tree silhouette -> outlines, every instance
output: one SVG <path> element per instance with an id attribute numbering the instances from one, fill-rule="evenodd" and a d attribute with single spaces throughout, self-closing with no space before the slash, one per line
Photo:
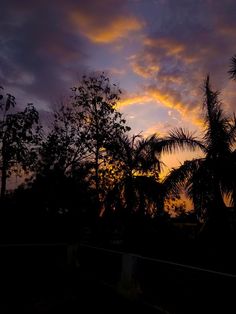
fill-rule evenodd
<path id="1" fill-rule="evenodd" d="M 69 103 L 62 103 L 58 111 L 54 113 L 53 127 L 42 144 L 40 151 L 40 172 L 46 172 L 50 170 L 58 170 L 64 175 L 72 175 L 75 170 L 81 166 L 79 165 L 88 158 L 88 150 L 87 145 L 85 142 L 85 125 L 84 121 L 76 110 L 76 108 Z"/>
<path id="2" fill-rule="evenodd" d="M 41 128 L 38 124 L 39 116 L 37 111 L 32 104 L 28 104 L 23 111 L 15 112 L 12 111 L 16 104 L 15 97 L 9 94 L 5 96 L 1 94 L 0 101 L 1 118 L 0 123 L 0 152 L 1 174 L 1 198 L 5 198 L 7 178 L 14 172 L 18 173 L 19 170 L 18 165 L 24 170 L 29 169 L 34 166 L 37 161 L 37 150 L 41 137 L 40 132 Z"/>
<path id="3" fill-rule="evenodd" d="M 32 206 L 34 206 L 34 210 L 38 212 L 36 214 L 55 218 L 60 216 L 81 218 L 86 215 L 92 215 L 94 203 L 93 202 L 92 192 L 86 179 L 86 169 L 85 171 L 81 168 L 73 172 L 73 174 L 67 175 L 60 168 L 54 167 L 56 168 L 44 170 L 42 173 L 38 173 L 34 181 L 29 183 L 24 189 L 18 189 L 15 194 L 20 199 L 24 201 L 24 197 L 21 196 L 28 193 L 28 200 L 26 205 L 32 212 Z"/>
<path id="4" fill-rule="evenodd" d="M 82 122 L 83 143 L 84 143 L 87 149 L 87 160 L 94 170 L 94 174 L 91 176 L 95 186 L 98 210 L 100 210 L 101 193 L 100 172 L 106 160 L 106 146 L 111 142 L 122 134 L 130 130 L 122 116 L 122 114 L 116 110 L 116 106 L 117 102 L 120 98 L 121 91 L 119 89 L 115 84 L 111 84 L 109 78 L 102 74 L 98 75 L 92 76 L 89 77 L 85 76 L 84 75 L 78 87 L 72 89 L 74 94 L 72 97 L 73 104 L 77 111 L 78 117 Z"/>
<path id="5" fill-rule="evenodd" d="M 236 80 L 236 55 L 231 58 L 231 63 L 230 70 L 227 72 L 230 74 L 230 78 L 234 80 Z"/>
<path id="6" fill-rule="evenodd" d="M 163 194 L 162 187 L 158 180 L 161 164 L 158 154 L 155 153 L 152 148 L 154 140 L 156 143 L 156 137 L 154 136 L 144 139 L 139 135 L 129 137 L 125 135 L 117 137 L 115 141 L 112 142 L 108 148 L 108 150 L 111 155 L 118 163 L 120 177 L 118 178 L 117 182 L 108 194 L 107 203 L 108 208 L 118 211 L 122 211 L 124 215 L 137 213 L 143 215 L 154 215 L 158 209 L 163 210 Z"/>
<path id="7" fill-rule="evenodd" d="M 224 194 L 232 196 L 232 201 L 235 202 L 235 181 L 234 176 L 236 168 L 233 156 L 235 155 L 234 148 L 236 137 L 236 122 L 235 117 L 228 117 L 222 108 L 222 104 L 219 100 L 219 93 L 212 90 L 210 84 L 209 75 L 205 81 L 204 90 L 204 102 L 203 107 L 205 114 L 205 130 L 203 138 L 197 141 L 195 147 L 201 149 L 203 157 L 184 162 L 184 164 L 177 169 L 173 170 L 166 179 L 165 183 L 168 187 L 169 191 L 174 191 L 178 192 L 179 187 L 185 187 L 188 194 L 193 200 L 195 208 L 200 215 L 205 214 L 214 225 L 219 227 L 220 223 L 226 222 L 226 207 L 224 201 Z M 180 141 L 185 141 L 185 135 L 183 131 L 177 130 L 172 132 L 171 136 Z"/>

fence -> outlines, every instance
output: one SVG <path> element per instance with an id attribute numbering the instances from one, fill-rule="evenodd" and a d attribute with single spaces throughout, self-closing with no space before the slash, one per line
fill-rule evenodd
<path id="1" fill-rule="evenodd" d="M 81 273 L 83 279 L 88 281 L 101 283 L 106 285 L 120 293 L 131 298 L 136 299 L 164 313 L 177 314 L 213 313 L 217 312 L 224 313 L 236 313 L 236 307 L 235 288 L 236 278 L 235 274 L 221 272 L 173 262 L 124 252 L 86 245 L 60 243 L 56 244 L 34 244 L 0 245 L 0 257 L 1 279 L 5 276 L 8 282 L 10 273 L 11 277 L 20 272 L 24 279 L 24 271 L 31 276 L 33 281 L 35 277 L 45 274 L 55 271 L 55 276 L 60 276 L 60 271 L 64 270 L 68 268 L 75 269 Z M 9 284 L 9 289 L 12 289 L 11 284 Z"/>
<path id="2" fill-rule="evenodd" d="M 164 313 L 173 313 L 178 314 L 213 313 L 217 312 L 226 313 L 232 313 L 236 312 L 236 302 L 235 293 L 236 275 L 198 267 L 133 254 L 86 245 L 79 246 L 79 258 L 81 269 L 94 280 L 99 280 L 104 283 L 131 297 L 136 297 L 146 303 Z"/>

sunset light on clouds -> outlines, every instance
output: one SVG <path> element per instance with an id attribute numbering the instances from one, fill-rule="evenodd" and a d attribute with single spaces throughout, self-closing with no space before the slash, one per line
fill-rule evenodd
<path id="1" fill-rule="evenodd" d="M 214 87 L 222 91 L 222 98 L 226 104 L 226 108 L 231 111 L 235 108 L 236 91 L 234 85 L 229 81 L 227 73 L 230 59 L 236 52 L 236 21 L 235 17 L 236 3 L 232 0 L 221 1 L 205 0 L 194 1 L 154 0 L 147 1 L 137 0 L 110 0 L 26 1 L 10 0 L 2 3 L 0 29 L 1 46 L 0 55 L 0 82 L 9 92 L 13 91 L 20 102 L 33 102 L 41 112 L 42 117 L 62 95 L 66 95 L 70 92 L 69 88 L 76 85 L 82 74 L 95 71 L 104 71 L 110 75 L 112 80 L 119 85 L 123 92 L 122 100 L 118 106 L 124 114 L 134 133 L 142 132 L 146 136 L 152 133 L 164 134 L 175 127 L 181 126 L 201 133 L 202 83 L 209 72 Z M 190 156 L 185 152 L 181 158 L 171 156 L 171 160 L 167 162 L 170 168 Z"/>

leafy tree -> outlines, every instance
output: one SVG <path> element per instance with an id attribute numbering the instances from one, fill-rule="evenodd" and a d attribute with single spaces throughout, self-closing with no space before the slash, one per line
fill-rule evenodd
<path id="1" fill-rule="evenodd" d="M 88 182 L 83 178 L 86 176 L 86 172 L 83 173 L 83 169 L 78 170 L 71 175 L 66 175 L 60 168 L 54 168 L 38 174 L 33 182 L 29 182 L 28 185 L 23 186 L 18 189 L 15 194 L 19 199 L 18 203 L 20 203 L 20 197 L 25 202 L 24 194 L 28 194 L 27 204 L 23 207 L 30 207 L 28 211 L 32 211 L 32 205 L 37 201 L 34 207 L 34 211 L 41 215 L 51 217 L 67 216 L 84 218 L 87 215 L 91 215 L 93 204 L 92 192 L 89 187 Z"/>
<path id="2" fill-rule="evenodd" d="M 73 93 L 70 99 L 67 103 L 63 103 L 58 111 L 54 113 L 54 118 L 53 127 L 43 144 L 40 152 L 41 160 L 39 174 L 45 176 L 52 171 L 60 172 L 62 176 L 72 177 L 81 169 L 88 174 L 82 179 L 90 182 L 90 188 L 94 189 L 95 202 L 97 205 L 97 210 L 101 211 L 101 207 L 104 196 L 112 183 L 114 175 L 111 170 L 111 160 L 106 151 L 106 147 L 118 136 L 130 130 L 122 116 L 116 109 L 116 104 L 120 97 L 121 92 L 115 84 L 111 84 L 109 79 L 103 74 L 88 77 L 84 76 L 77 87 L 72 88 Z"/>
<path id="3" fill-rule="evenodd" d="M 96 191 L 96 195 L 98 206 L 98 208 L 102 197 L 101 181 L 100 180 L 101 174 L 104 170 L 104 165 L 107 159 L 106 147 L 117 138 L 126 132 L 130 130 L 122 116 L 122 114 L 116 110 L 116 104 L 120 98 L 121 92 L 119 88 L 115 84 L 111 84 L 109 78 L 102 74 L 88 77 L 84 75 L 79 85 L 79 86 L 72 89 L 74 94 L 72 95 L 73 104 L 77 111 L 78 120 L 82 121 L 82 127 L 83 143 L 85 143 L 87 150 L 87 160 L 92 166 L 93 171 L 92 180 Z"/>
<path id="4" fill-rule="evenodd" d="M 234 158 L 235 154 L 234 150 L 236 138 L 236 121 L 234 116 L 230 117 L 226 115 L 222 108 L 222 104 L 219 100 L 219 93 L 212 90 L 210 84 L 209 75 L 205 81 L 204 90 L 204 99 L 203 108 L 205 112 L 205 130 L 203 138 L 193 143 L 193 147 L 200 149 L 203 153 L 203 157 L 184 162 L 184 164 L 177 169 L 173 170 L 166 179 L 165 183 L 168 187 L 170 191 L 174 191 L 178 192 L 179 187 L 185 187 L 188 194 L 193 200 L 196 209 L 200 215 L 206 215 L 213 224 L 217 226 L 226 222 L 226 207 L 224 201 L 224 194 L 232 196 L 232 200 L 235 204 L 235 181 L 234 177 L 236 172 L 236 167 Z M 181 130 L 175 130 L 170 136 L 171 138 L 184 143 L 186 140 L 186 134 Z"/>
<path id="5" fill-rule="evenodd" d="M 1 182 L 1 198 L 5 198 L 7 178 L 14 172 L 19 173 L 19 167 L 25 171 L 30 169 L 34 166 L 37 159 L 37 148 L 41 137 L 40 132 L 41 128 L 38 124 L 39 116 L 37 110 L 29 103 L 23 111 L 15 112 L 13 110 L 16 104 L 15 97 L 9 94 L 4 97 L 3 93 L 0 97 L 0 108 L 1 112 L 0 129 L 0 148 Z"/>
<path id="6" fill-rule="evenodd" d="M 60 109 L 54 113 L 54 119 L 53 126 L 42 145 L 40 152 L 41 157 L 40 166 L 40 171 L 46 173 L 49 171 L 57 169 L 59 171 L 64 175 L 72 175 L 75 170 L 88 158 L 88 149 L 85 140 L 84 131 L 85 127 L 84 122 L 78 114 L 75 107 L 68 103 L 62 103 Z"/>

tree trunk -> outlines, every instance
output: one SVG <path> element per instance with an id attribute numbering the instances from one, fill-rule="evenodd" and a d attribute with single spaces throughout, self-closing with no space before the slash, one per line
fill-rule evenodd
<path id="1" fill-rule="evenodd" d="M 96 195 L 96 201 L 97 205 L 98 215 L 100 214 L 100 206 L 99 189 L 99 149 L 98 144 L 96 148 L 95 165 L 95 179 Z"/>
<path id="2" fill-rule="evenodd" d="M 214 185 L 214 197 L 211 206 L 210 204 L 209 217 L 209 224 L 212 231 L 215 237 L 223 238 L 227 235 L 229 226 L 228 222 L 227 211 L 226 205 L 225 205 L 221 191 L 220 186 L 218 182 L 217 181 Z"/>
<path id="3" fill-rule="evenodd" d="M 97 213 L 96 213 L 99 217 L 100 213 L 100 206 L 99 187 L 99 149 L 100 151 L 99 133 L 98 114 L 97 103 L 95 102 L 94 110 L 95 112 L 95 118 L 96 136 L 96 141 L 95 160 L 95 180 L 96 198 L 96 205 Z"/>
<path id="4" fill-rule="evenodd" d="M 6 165 L 3 163 L 1 174 L 2 174 L 1 179 L 1 199 L 3 200 L 5 198 L 6 190 L 7 173 Z"/>

